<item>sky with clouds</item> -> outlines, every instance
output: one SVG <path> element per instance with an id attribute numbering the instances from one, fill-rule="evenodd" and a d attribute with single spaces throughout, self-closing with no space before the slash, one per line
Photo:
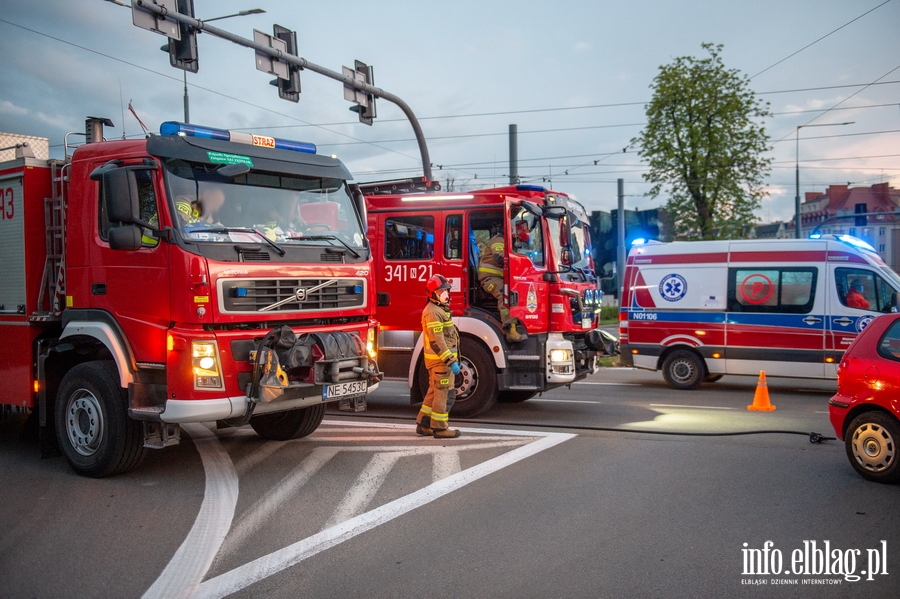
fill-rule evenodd
<path id="1" fill-rule="evenodd" d="M 273 23 L 297 31 L 300 57 L 336 72 L 357 59 L 374 66 L 375 85 L 405 100 L 422 123 L 436 177 L 460 190 L 507 184 L 509 171 L 509 124 L 517 124 L 520 178 L 575 195 L 590 211 L 616 208 L 617 179 L 624 179 L 627 208 L 653 209 L 665 201 L 644 196 L 649 187 L 640 176 L 647 170 L 629 143 L 641 131 L 658 68 L 680 56 L 706 57 L 702 43 L 723 44 L 723 64 L 750 78 L 750 86 L 775 114 L 763 123 L 770 138 L 773 167 L 765 182 L 770 193 L 758 214 L 763 223 L 793 216 L 795 162 L 799 157 L 801 195 L 835 184 L 866 186 L 885 181 L 900 189 L 900 0 L 725 0 L 537 1 L 457 0 L 429 3 L 395 0 L 387 3 L 335 0 L 313 3 L 279 0 L 194 0 L 196 17 L 204 20 L 261 7 L 266 13 L 216 21 L 213 25 L 252 40 L 254 28 L 271 34 Z M 106 137 L 142 136 L 137 120 L 126 110 L 129 103 L 152 132 L 165 120 L 183 121 L 183 75 L 160 49 L 165 37 L 133 26 L 130 8 L 102 0 L 2 0 L 0 31 L 0 131 L 50 138 L 51 154 L 61 158 L 64 134 L 83 130 L 85 116 L 104 116 L 116 123 Z M 280 100 L 269 75 L 255 70 L 254 51 L 208 34 L 199 35 L 199 73 L 187 75 L 192 123 L 314 142 L 321 152 L 340 156 L 359 182 L 422 175 L 421 160 L 411 127 L 397 106 L 379 100 L 375 126 L 360 125 L 338 82 L 307 70 L 301 76 L 303 91 L 298 104 Z M 802 128 L 797 146 L 798 125 L 852 124 Z"/>

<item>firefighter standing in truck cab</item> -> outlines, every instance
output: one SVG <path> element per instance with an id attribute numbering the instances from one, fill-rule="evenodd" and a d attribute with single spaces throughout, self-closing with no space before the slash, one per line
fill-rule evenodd
<path id="1" fill-rule="evenodd" d="M 521 341 L 528 336 L 520 334 L 517 327 L 517 319 L 511 317 L 509 308 L 504 304 L 503 289 L 504 263 L 505 249 L 503 233 L 502 229 L 491 238 L 483 249 L 478 266 L 478 280 L 483 289 L 497 300 L 497 304 L 501 319 L 501 325 L 508 341 L 513 342 Z"/>
<path id="2" fill-rule="evenodd" d="M 416 430 L 417 434 L 437 438 L 455 438 L 460 436 L 459 430 L 449 428 L 449 413 L 455 398 L 455 376 L 461 371 L 458 359 L 459 333 L 451 318 L 449 303 L 449 291 L 451 286 L 447 279 L 441 275 L 433 275 L 426 283 L 428 294 L 428 300 L 422 314 L 423 344 L 424 362 L 428 372 L 429 386 L 423 404 L 416 418 L 417 425 Z"/>

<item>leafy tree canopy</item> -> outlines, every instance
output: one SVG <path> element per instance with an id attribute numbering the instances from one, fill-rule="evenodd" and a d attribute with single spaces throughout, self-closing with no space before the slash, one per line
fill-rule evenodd
<path id="1" fill-rule="evenodd" d="M 643 178 L 653 184 L 648 194 L 656 198 L 665 192 L 669 195 L 667 207 L 674 222 L 675 233 L 691 238 L 723 239 L 744 237 L 746 228 L 757 221 L 754 214 L 764 196 L 763 179 L 769 171 L 771 158 L 763 155 L 769 150 L 768 136 L 759 121 L 771 115 L 767 103 L 760 102 L 749 88 L 749 78 L 724 67 L 720 55 L 723 46 L 706 43 L 701 46 L 710 54 L 708 58 L 678 57 L 670 64 L 662 66 L 651 87 L 654 91 L 652 101 L 646 106 L 647 126 L 631 143 L 639 147 L 639 155 L 648 162 L 649 170 Z"/>

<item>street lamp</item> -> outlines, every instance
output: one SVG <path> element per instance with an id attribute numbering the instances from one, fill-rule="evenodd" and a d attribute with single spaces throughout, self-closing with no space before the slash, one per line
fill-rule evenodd
<path id="1" fill-rule="evenodd" d="M 207 22 L 225 19 L 234 17 L 265 13 L 265 10 L 259 8 L 255 8 L 238 12 L 238 13 L 202 20 L 203 22 Z M 184 122 L 189 124 L 189 99 L 187 81 L 187 70 L 183 71 L 184 77 Z"/>
<path id="2" fill-rule="evenodd" d="M 854 124 L 856 122 L 842 122 L 844 123 L 810 124 L 800 125 L 796 127 L 796 137 L 795 180 L 796 189 L 795 202 L 795 238 L 801 238 L 801 206 L 799 180 L 799 132 L 801 128 L 808 127 L 837 126 Z"/>

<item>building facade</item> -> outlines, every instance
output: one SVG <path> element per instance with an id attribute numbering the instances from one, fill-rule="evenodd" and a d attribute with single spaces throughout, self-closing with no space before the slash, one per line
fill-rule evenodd
<path id="1" fill-rule="evenodd" d="M 900 191 L 891 188 L 889 183 L 880 183 L 867 187 L 850 187 L 846 185 L 832 185 L 824 192 L 807 192 L 801 207 L 801 237 L 808 237 L 812 234 L 847 234 L 868 242 L 895 272 L 900 266 Z M 796 219 L 792 219 L 788 229 L 789 236 L 794 236 Z"/>

